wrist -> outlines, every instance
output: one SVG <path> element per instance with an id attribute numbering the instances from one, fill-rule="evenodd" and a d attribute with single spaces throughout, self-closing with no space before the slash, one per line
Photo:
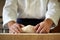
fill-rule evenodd
<path id="1" fill-rule="evenodd" d="M 8 22 L 8 27 L 11 26 L 16 23 L 15 21 L 12 21 Z"/>
<path id="2" fill-rule="evenodd" d="M 44 22 L 45 22 L 52 26 L 53 25 L 53 21 L 50 19 L 45 19 Z"/>

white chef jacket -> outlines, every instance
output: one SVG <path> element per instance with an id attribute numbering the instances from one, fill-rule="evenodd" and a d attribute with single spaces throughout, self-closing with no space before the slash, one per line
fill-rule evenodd
<path id="1" fill-rule="evenodd" d="M 3 10 L 3 25 L 7 24 L 8 22 L 14 20 L 12 21 L 16 21 L 17 18 L 35 18 L 39 19 L 45 17 L 45 19 L 49 19 L 48 18 L 52 20 L 56 26 L 58 23 L 60 12 L 60 10 L 58 0 L 6 0 Z"/>

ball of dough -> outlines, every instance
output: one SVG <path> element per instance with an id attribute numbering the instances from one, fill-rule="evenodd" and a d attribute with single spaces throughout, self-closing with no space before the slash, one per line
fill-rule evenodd
<path id="1" fill-rule="evenodd" d="M 22 31 L 25 32 L 30 33 L 34 33 L 35 32 L 34 27 L 35 26 L 29 25 L 26 26 L 22 28 Z"/>

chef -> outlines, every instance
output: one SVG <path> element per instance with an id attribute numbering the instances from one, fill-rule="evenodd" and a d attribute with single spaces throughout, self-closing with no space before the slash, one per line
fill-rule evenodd
<path id="1" fill-rule="evenodd" d="M 27 25 L 33 25 L 34 27 L 35 33 L 49 33 L 51 28 L 55 28 L 58 24 L 59 19 L 60 11 L 58 0 L 6 0 L 3 10 L 3 25 L 7 25 L 9 29 L 9 33 L 22 33 L 22 29 L 21 28 Z"/>

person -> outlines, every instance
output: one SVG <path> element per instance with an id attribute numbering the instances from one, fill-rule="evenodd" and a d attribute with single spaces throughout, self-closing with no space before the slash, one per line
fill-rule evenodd
<path id="1" fill-rule="evenodd" d="M 31 24 L 29 25 L 34 25 L 34 29 L 36 30 L 35 33 L 49 33 L 51 28 L 53 28 L 57 26 L 58 24 L 60 12 L 58 0 L 6 0 L 3 10 L 3 25 L 8 25 L 9 31 L 9 33 L 22 33 L 22 29 L 21 28 L 25 26 Z"/>

